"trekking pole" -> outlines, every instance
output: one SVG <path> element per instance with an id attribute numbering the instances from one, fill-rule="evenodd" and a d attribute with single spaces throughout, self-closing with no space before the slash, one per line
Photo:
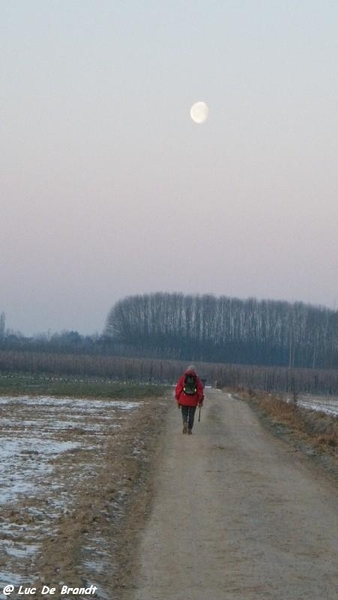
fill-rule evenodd
<path id="1" fill-rule="evenodd" d="M 199 406 L 199 410 L 198 421 L 199 423 L 201 419 L 201 406 Z"/>

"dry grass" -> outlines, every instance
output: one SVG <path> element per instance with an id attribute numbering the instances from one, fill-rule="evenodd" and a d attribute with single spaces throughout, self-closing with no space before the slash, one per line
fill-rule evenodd
<path id="1" fill-rule="evenodd" d="M 234 390 L 230 390 L 242 399 L 252 402 L 263 414 L 271 422 L 276 425 L 280 425 L 285 427 L 299 438 L 315 448 L 319 451 L 330 453 L 338 458 L 338 419 L 334 417 L 321 412 L 310 410 L 297 406 L 297 399 L 295 398 L 290 402 L 286 402 L 281 395 L 253 391 L 240 388 Z"/>

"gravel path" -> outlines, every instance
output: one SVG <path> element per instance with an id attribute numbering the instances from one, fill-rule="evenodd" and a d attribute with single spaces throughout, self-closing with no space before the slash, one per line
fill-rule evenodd
<path id="1" fill-rule="evenodd" d="M 182 435 L 180 415 L 173 405 L 170 411 L 155 475 L 155 493 L 153 507 L 145 529 L 141 535 L 138 566 L 134 581 L 125 591 L 124 598 L 135 600 L 268 600 L 336 600 L 338 595 L 337 487 L 312 465 L 311 460 L 265 430 L 247 404 L 215 390 L 209 390 L 200 423 L 196 423 L 193 436 Z"/>

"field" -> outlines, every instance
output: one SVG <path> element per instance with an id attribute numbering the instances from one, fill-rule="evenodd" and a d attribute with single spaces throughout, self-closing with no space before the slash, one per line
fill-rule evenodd
<path id="1" fill-rule="evenodd" d="M 297 405 L 304 408 L 318 412 L 322 412 L 329 415 L 336 417 L 338 416 L 338 397 L 330 396 L 326 396 L 318 397 L 310 394 L 304 395 L 301 394 L 297 399 Z M 289 399 L 292 401 L 292 398 Z"/>
<path id="2" fill-rule="evenodd" d="M 0 599 L 5 585 L 13 586 L 12 599 L 21 598 L 25 589 L 35 588 L 34 598 L 51 597 L 41 592 L 49 588 L 56 588 L 56 597 L 74 597 L 73 592 L 61 593 L 66 588 L 87 590 L 86 596 L 103 600 L 121 597 L 133 570 L 132 555 L 135 533 L 141 526 L 150 507 L 152 462 L 155 457 L 165 415 L 172 401 L 173 390 L 163 386 L 118 382 L 96 377 L 89 378 L 14 374 L 0 377 L 0 504 L 1 508 L 0 557 Z M 325 463 L 335 473 L 338 454 L 338 399 L 332 396 L 292 395 L 280 396 L 240 389 L 240 396 L 247 399 L 264 414 L 278 435 L 287 435 L 293 443 L 306 445 L 306 452 L 320 456 L 329 453 L 334 463 Z"/>
<path id="3" fill-rule="evenodd" d="M 0 598 L 4 585 L 11 585 L 15 588 L 10 598 L 19 598 L 19 586 L 36 588 L 35 598 L 39 598 L 44 585 L 61 591 L 63 586 L 88 589 L 93 585 L 93 597 L 111 600 L 111 591 L 121 585 L 120 574 L 128 570 L 128 545 L 130 541 L 123 527 L 131 506 L 138 506 L 141 512 L 147 510 L 148 495 L 147 484 L 149 461 L 154 452 L 157 436 L 160 431 L 160 415 L 166 411 L 171 395 L 164 395 L 164 388 L 119 385 L 110 386 L 110 398 L 52 396 L 47 394 L 31 395 L 1 395 L 0 400 L 0 461 L 1 511 Z"/>
<path id="4" fill-rule="evenodd" d="M 0 375 L 0 395 L 22 395 L 26 394 L 33 395 L 50 395 L 59 397 L 66 396 L 81 398 L 81 397 L 116 398 L 142 398 L 148 396 L 152 397 L 163 393 L 165 386 L 135 383 L 122 381 L 117 382 L 106 378 L 94 377 L 68 376 L 44 374 L 36 375 L 13 373 L 5 375 Z"/>

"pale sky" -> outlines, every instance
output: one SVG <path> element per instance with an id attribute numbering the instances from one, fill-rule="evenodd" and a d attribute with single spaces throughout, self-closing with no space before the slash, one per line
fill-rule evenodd
<path id="1" fill-rule="evenodd" d="M 1 163 L 0 311 L 6 312 L 6 326 L 27 335 L 48 331 L 76 330 L 85 335 L 102 331 L 110 306 L 126 295 L 161 291 L 291 300 L 338 308 L 338 0 L 169 0 L 0 0 L 0 95 Z M 190 107 L 197 101 L 207 102 L 210 116 L 204 124 L 195 124 L 190 117 Z"/>

